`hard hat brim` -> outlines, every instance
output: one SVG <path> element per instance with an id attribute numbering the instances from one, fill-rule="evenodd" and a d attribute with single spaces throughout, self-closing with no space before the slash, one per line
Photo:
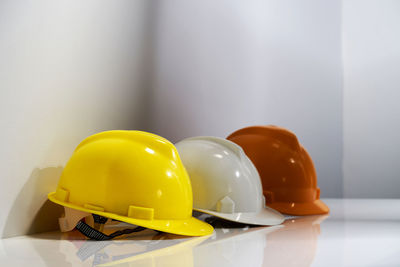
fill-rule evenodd
<path id="1" fill-rule="evenodd" d="M 55 192 L 48 194 L 48 199 L 57 204 L 74 209 L 106 217 L 123 222 L 139 226 L 145 227 L 151 229 L 174 234 L 189 236 L 203 236 L 208 235 L 213 233 L 213 227 L 207 223 L 193 217 L 187 219 L 167 220 L 160 220 L 154 219 L 152 220 L 138 219 L 120 215 L 104 211 L 93 210 L 76 205 L 68 202 L 64 202 L 59 200 L 55 197 Z"/>
<path id="2" fill-rule="evenodd" d="M 312 202 L 302 202 L 298 203 L 288 202 L 278 202 L 268 203 L 269 206 L 285 214 L 292 215 L 314 215 L 325 214 L 329 213 L 329 208 L 324 202 L 319 199 L 316 200 Z"/>
<path id="3" fill-rule="evenodd" d="M 218 217 L 227 220 L 240 223 L 255 225 L 262 225 L 266 226 L 279 225 L 285 220 L 284 216 L 277 211 L 269 207 L 265 207 L 258 212 L 250 213 L 252 212 L 243 213 L 245 212 L 239 213 L 223 213 L 209 210 L 194 208 L 194 210 L 198 211 Z"/>

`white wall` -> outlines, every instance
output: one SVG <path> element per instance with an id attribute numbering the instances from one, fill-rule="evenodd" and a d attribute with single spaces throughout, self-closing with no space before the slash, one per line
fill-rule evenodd
<path id="1" fill-rule="evenodd" d="M 344 156 L 343 160 L 344 180 L 344 197 L 385 197 L 400 198 L 400 166 L 399 162 L 400 154 L 400 7 L 400 1 L 392 0 L 377 1 L 373 0 L 349 0 L 343 2 L 343 50 L 344 72 Z"/>
<path id="2" fill-rule="evenodd" d="M 148 79 L 147 60 L 148 51 L 147 14 L 148 5 L 146 1 L 98 1 L 94 0 L 82 1 L 0 1 L 0 138 L 2 146 L 0 152 L 0 236 L 4 237 L 50 229 L 56 227 L 57 207 L 46 201 L 47 193 L 54 190 L 63 166 L 80 140 L 89 135 L 102 130 L 144 128 L 147 96 L 146 89 Z"/>
<path id="3" fill-rule="evenodd" d="M 156 35 L 155 66 L 152 114 L 152 130 L 174 141 L 193 135 L 214 135 L 224 137 L 238 128 L 256 124 L 275 124 L 286 127 L 294 131 L 311 154 L 315 162 L 323 197 L 340 197 L 342 193 L 341 161 L 342 157 L 342 76 L 341 53 L 341 8 L 340 1 L 297 0 L 283 1 L 279 0 L 223 1 L 207 0 L 203 1 L 170 0 L 159 2 Z"/>

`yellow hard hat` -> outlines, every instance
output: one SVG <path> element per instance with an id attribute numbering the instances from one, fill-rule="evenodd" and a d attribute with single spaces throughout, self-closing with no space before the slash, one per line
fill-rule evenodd
<path id="1" fill-rule="evenodd" d="M 183 235 L 200 236 L 211 234 L 213 230 L 212 226 L 192 217 L 192 191 L 189 177 L 173 144 L 161 137 L 150 133 L 138 131 L 124 131 L 120 130 L 98 133 L 87 138 L 79 144 L 63 171 L 56 190 L 48 195 L 50 200 L 65 207 L 160 231 Z"/>

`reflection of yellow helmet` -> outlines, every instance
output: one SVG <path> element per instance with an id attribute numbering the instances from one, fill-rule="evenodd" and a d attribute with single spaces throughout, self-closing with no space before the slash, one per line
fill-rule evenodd
<path id="1" fill-rule="evenodd" d="M 212 234 L 213 228 L 209 225 L 192 217 L 192 193 L 190 180 L 182 164 L 175 147 L 168 140 L 156 135 L 139 131 L 109 131 L 96 134 L 87 138 L 77 147 L 62 174 L 56 192 L 49 193 L 49 199 L 54 202 L 73 209 L 165 232 L 184 235 L 197 236 Z"/>
<path id="2" fill-rule="evenodd" d="M 211 236 L 205 236 L 201 237 L 178 239 L 172 236 L 173 240 L 164 240 L 158 244 L 153 245 L 149 244 L 146 251 L 133 256 L 110 262 L 97 265 L 98 266 L 110 266 L 145 267 L 149 266 L 153 267 L 160 266 L 186 266 L 184 267 L 194 266 L 193 257 L 193 250 L 199 245 L 209 238 Z M 166 242 L 168 241 L 174 241 L 172 242 Z"/>

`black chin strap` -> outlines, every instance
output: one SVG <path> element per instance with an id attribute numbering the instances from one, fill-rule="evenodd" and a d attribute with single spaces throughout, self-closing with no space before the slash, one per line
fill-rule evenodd
<path id="1" fill-rule="evenodd" d="M 117 231 L 109 235 L 107 235 L 93 228 L 84 222 L 80 220 L 76 226 L 77 230 L 90 239 L 95 240 L 101 241 L 106 240 L 110 240 L 118 236 L 126 234 L 130 234 L 135 232 L 139 232 L 144 230 L 147 228 L 141 227 L 139 226 L 132 229 L 126 229 Z M 107 218 L 105 217 L 93 214 L 94 222 L 97 223 L 104 224 L 107 220 Z"/>

